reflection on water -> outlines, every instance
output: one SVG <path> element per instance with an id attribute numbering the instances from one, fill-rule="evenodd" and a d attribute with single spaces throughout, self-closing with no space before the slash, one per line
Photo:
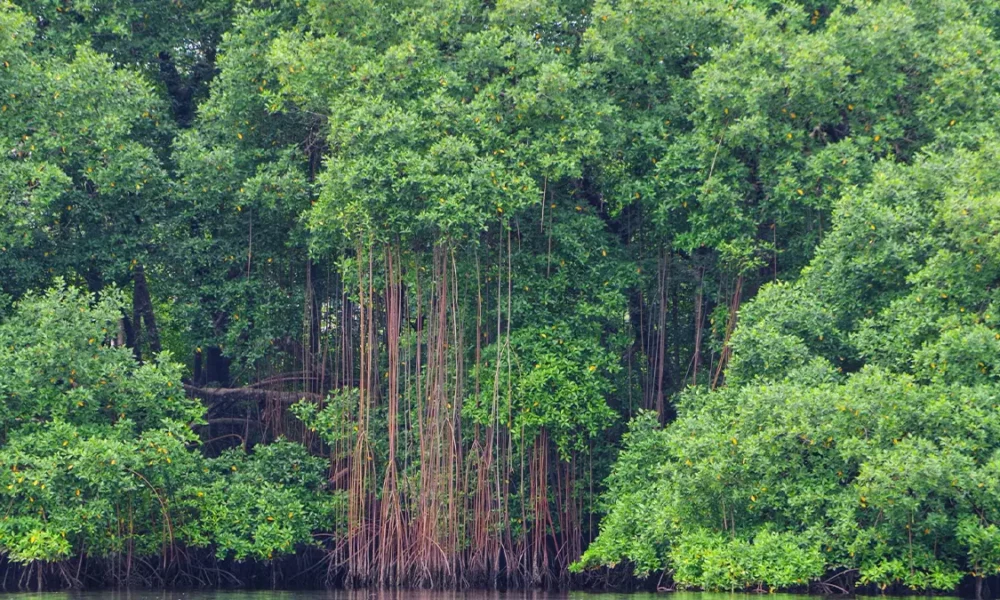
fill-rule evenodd
<path id="1" fill-rule="evenodd" d="M 107 590 L 109 591 L 22 593 L 0 594 L 0 600 L 349 600 L 760 600 L 765 597 L 769 600 L 817 600 L 823 597 L 788 594 L 743 594 L 680 592 L 655 594 L 638 592 L 634 593 L 553 592 L 533 591 L 498 592 L 482 591 L 378 590 L 281 591 L 265 590 L 170 591 L 162 590 L 135 590 L 125 591 Z M 945 597 L 937 596 L 932 600 L 955 600 Z M 910 596 L 905 600 L 920 600 L 920 597 Z"/>

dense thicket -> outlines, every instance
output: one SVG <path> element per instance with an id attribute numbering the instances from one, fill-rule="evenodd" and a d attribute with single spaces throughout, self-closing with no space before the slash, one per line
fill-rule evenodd
<path id="1" fill-rule="evenodd" d="M 979 578 L 999 568 L 995 292 L 998 275 L 995 120 L 1000 106 L 996 4 L 982 1 L 546 0 L 71 2 L 0 2 L 0 294 L 0 398 L 8 511 L 0 527 L 0 549 L 19 584 L 208 583 L 238 580 L 236 562 L 254 560 L 279 581 L 278 556 L 299 552 L 295 570 L 347 585 L 544 585 L 568 582 L 572 563 L 584 582 L 616 575 L 585 568 L 620 564 L 680 585 L 712 588 L 880 585 L 952 590 L 968 571 Z M 615 460 L 627 420 L 635 417 L 621 457 Z"/>
<path id="2" fill-rule="evenodd" d="M 1000 397 L 997 386 L 1000 330 L 997 326 L 998 214 L 996 163 L 1000 146 L 990 138 L 974 151 L 927 155 L 906 166 L 880 164 L 871 185 L 847 194 L 837 203 L 831 232 L 820 245 L 813 261 L 794 284 L 768 284 L 740 315 L 726 387 L 709 393 L 694 389 L 682 395 L 678 420 L 661 431 L 649 414 L 636 420 L 609 482 L 609 514 L 581 566 L 629 560 L 643 574 L 668 569 L 676 585 L 721 588 L 801 586 L 822 578 L 827 591 L 846 591 L 857 583 L 915 589 L 953 589 L 969 571 L 981 587 L 983 578 L 1000 571 Z"/>

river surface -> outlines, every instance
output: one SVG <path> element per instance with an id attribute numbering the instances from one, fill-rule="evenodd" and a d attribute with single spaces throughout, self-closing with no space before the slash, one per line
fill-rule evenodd
<path id="1" fill-rule="evenodd" d="M 398 590 L 381 591 L 373 590 L 347 591 L 343 590 L 323 591 L 192 591 L 188 592 L 155 590 L 110 591 L 23 593 L 0 594 L 0 600 L 763 600 L 821 600 L 823 596 L 813 596 L 786 594 L 738 594 L 683 592 L 654 594 L 650 593 L 600 593 L 580 592 L 554 593 L 534 591 L 521 592 L 445 591 Z M 939 596 L 932 600 L 955 600 Z M 905 600 L 918 600 L 917 596 L 910 596 Z"/>

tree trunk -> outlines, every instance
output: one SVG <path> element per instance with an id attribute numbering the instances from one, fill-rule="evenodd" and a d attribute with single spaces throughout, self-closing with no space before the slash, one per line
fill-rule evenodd
<path id="1" fill-rule="evenodd" d="M 148 346 L 151 355 L 158 355 L 162 349 L 154 314 L 153 307 L 142 263 L 136 263 L 133 274 L 134 285 L 133 298 L 133 316 L 136 334 L 135 347 L 139 347 L 145 342 Z M 140 321 L 145 328 L 145 336 L 141 335 L 143 330 Z"/>
<path id="2" fill-rule="evenodd" d="M 224 356 L 220 348 L 216 346 L 207 347 L 205 382 L 208 383 L 215 383 L 219 387 L 228 387 L 230 383 L 230 375 L 229 371 L 230 363 L 230 359 Z"/>
<path id="3" fill-rule="evenodd" d="M 196 385 L 204 385 L 203 358 L 203 354 L 199 348 L 194 351 L 193 383 Z"/>
<path id="4" fill-rule="evenodd" d="M 119 338 L 124 338 L 124 343 L 125 347 L 132 348 L 136 360 L 142 362 L 142 355 L 140 346 L 139 346 L 136 332 L 133 326 L 133 320 L 127 314 L 123 314 L 120 324 Z"/>

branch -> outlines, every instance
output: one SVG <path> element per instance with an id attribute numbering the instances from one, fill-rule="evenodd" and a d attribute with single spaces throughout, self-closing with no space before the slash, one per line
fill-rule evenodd
<path id="1" fill-rule="evenodd" d="M 260 404 L 261 403 L 274 402 L 284 404 L 293 404 L 302 400 L 307 400 L 318 402 L 324 397 L 320 394 L 305 392 L 295 392 L 264 390 L 246 387 L 240 388 L 205 388 L 189 385 L 183 385 L 189 397 L 198 398 L 206 402 L 215 403 L 242 401 Z"/>

